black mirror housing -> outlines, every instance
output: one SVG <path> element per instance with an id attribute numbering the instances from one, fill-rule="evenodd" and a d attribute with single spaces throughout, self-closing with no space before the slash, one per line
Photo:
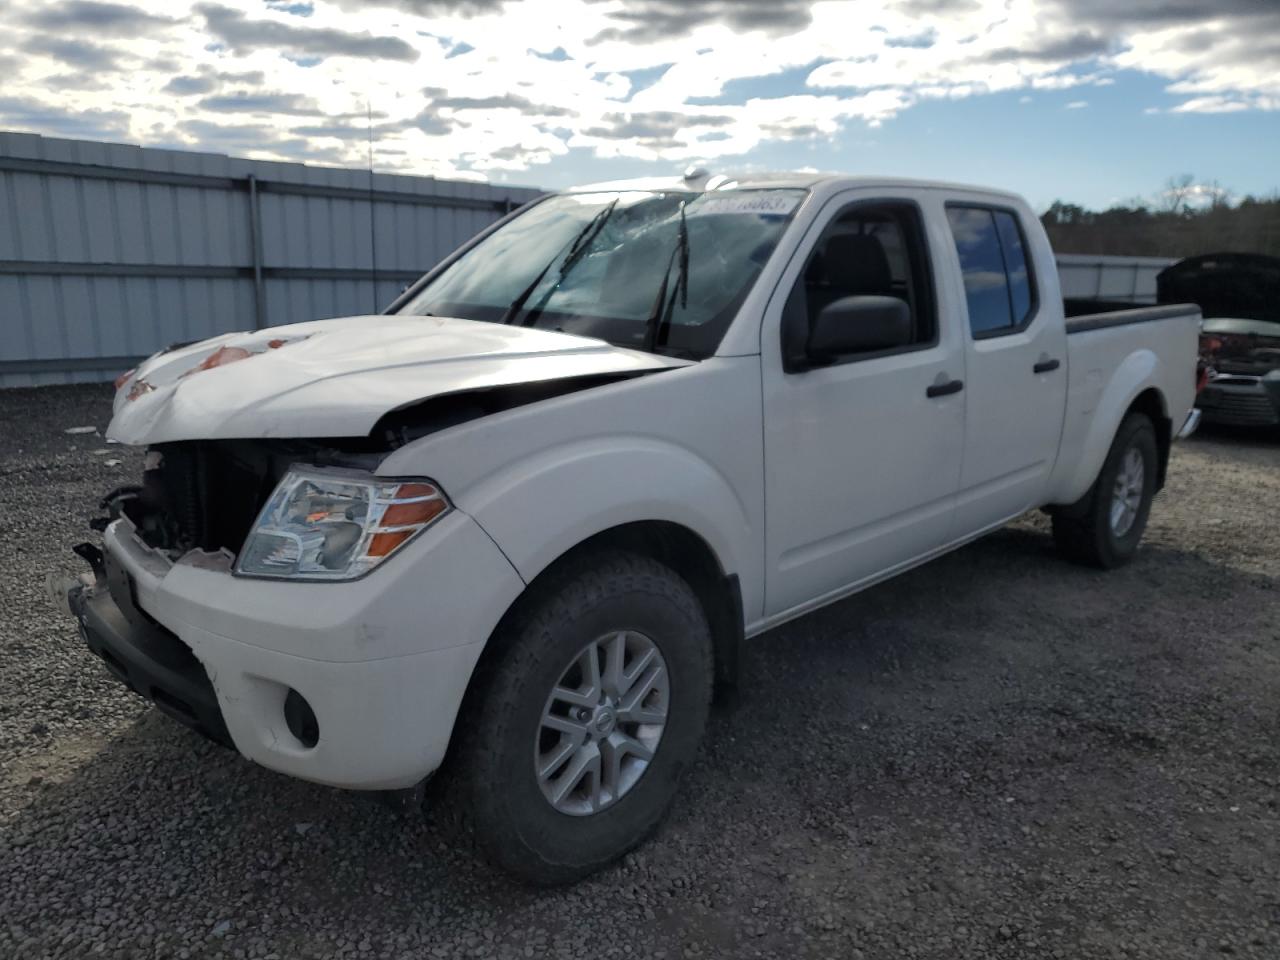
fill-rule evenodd
<path id="1" fill-rule="evenodd" d="M 806 351 L 810 358 L 819 361 L 828 361 L 845 354 L 886 351 L 910 345 L 914 336 L 910 308 L 906 302 L 896 297 L 872 295 L 859 295 L 838 299 L 823 308 L 815 320 L 810 331 Z"/>

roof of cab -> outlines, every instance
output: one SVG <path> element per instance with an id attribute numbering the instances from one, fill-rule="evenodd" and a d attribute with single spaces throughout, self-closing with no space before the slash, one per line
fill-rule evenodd
<path id="1" fill-rule="evenodd" d="M 950 190 L 960 192 L 992 194 L 1003 197 L 1016 196 L 1011 192 L 985 186 L 887 176 L 859 175 L 809 171 L 788 172 L 782 171 L 733 173 L 696 170 L 682 176 L 652 177 L 600 182 L 568 188 L 568 193 L 628 191 L 721 190 L 787 188 L 810 189 L 820 185 L 833 185 L 841 187 L 885 187 L 890 186 Z"/>

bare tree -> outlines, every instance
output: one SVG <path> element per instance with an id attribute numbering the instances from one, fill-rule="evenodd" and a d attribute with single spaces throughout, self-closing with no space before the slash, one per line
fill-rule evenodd
<path id="1" fill-rule="evenodd" d="M 1189 211 L 1191 198 L 1196 194 L 1196 188 L 1194 176 L 1188 172 L 1171 178 L 1166 182 L 1164 191 L 1160 195 L 1158 209 L 1164 212 L 1180 216 Z"/>
<path id="2" fill-rule="evenodd" d="M 1211 210 L 1220 210 L 1230 207 L 1232 199 L 1231 192 L 1220 184 L 1218 180 L 1214 179 L 1202 185 L 1201 194 L 1206 199 Z"/>

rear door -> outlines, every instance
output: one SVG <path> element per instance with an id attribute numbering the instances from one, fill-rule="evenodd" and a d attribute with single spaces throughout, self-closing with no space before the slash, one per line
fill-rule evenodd
<path id="1" fill-rule="evenodd" d="M 906 191 L 890 199 L 852 190 L 829 201 L 788 266 L 766 314 L 762 332 L 766 482 L 766 618 L 801 608 L 882 576 L 939 547 L 948 540 L 961 463 L 964 414 L 964 348 L 958 325 L 941 323 L 934 283 L 939 249 L 948 252 L 941 199 L 925 191 Z M 890 296 L 907 301 L 913 317 L 913 342 L 896 349 L 844 356 L 820 366 L 804 365 L 804 340 L 818 310 L 835 299 L 861 295 Z"/>
<path id="2" fill-rule="evenodd" d="M 1052 262 L 1045 249 L 1038 257 L 1027 242 L 1030 234 L 1043 243 L 1042 231 L 1030 232 L 1023 225 L 1024 212 L 984 200 L 954 197 L 945 204 L 953 255 L 963 289 L 958 301 L 965 304 L 964 329 L 966 368 L 965 446 L 955 518 L 957 539 L 987 529 L 1042 503 L 1059 447 L 1065 411 L 1067 384 L 1065 328 L 1060 310 L 1042 304 L 1034 264 Z M 1045 284 L 1056 298 L 1056 284 Z"/>

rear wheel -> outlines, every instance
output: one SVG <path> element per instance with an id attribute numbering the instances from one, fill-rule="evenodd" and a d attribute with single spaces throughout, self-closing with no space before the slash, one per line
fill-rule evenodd
<path id="1" fill-rule="evenodd" d="M 1109 569 L 1124 565 L 1134 556 L 1145 528 L 1154 494 L 1158 465 L 1158 451 L 1154 427 L 1146 414 L 1132 413 L 1122 422 L 1094 486 L 1080 503 L 1053 513 L 1053 534 L 1059 553 L 1074 562 Z"/>
<path id="2" fill-rule="evenodd" d="M 611 550 L 582 557 L 548 573 L 500 631 L 473 701 L 459 721 L 462 796 L 479 845 L 497 865 L 533 883 L 550 884 L 576 880 L 611 862 L 641 842 L 655 829 L 671 805 L 681 772 L 694 760 L 705 725 L 712 684 L 711 634 L 697 597 L 679 575 L 648 557 Z"/>

